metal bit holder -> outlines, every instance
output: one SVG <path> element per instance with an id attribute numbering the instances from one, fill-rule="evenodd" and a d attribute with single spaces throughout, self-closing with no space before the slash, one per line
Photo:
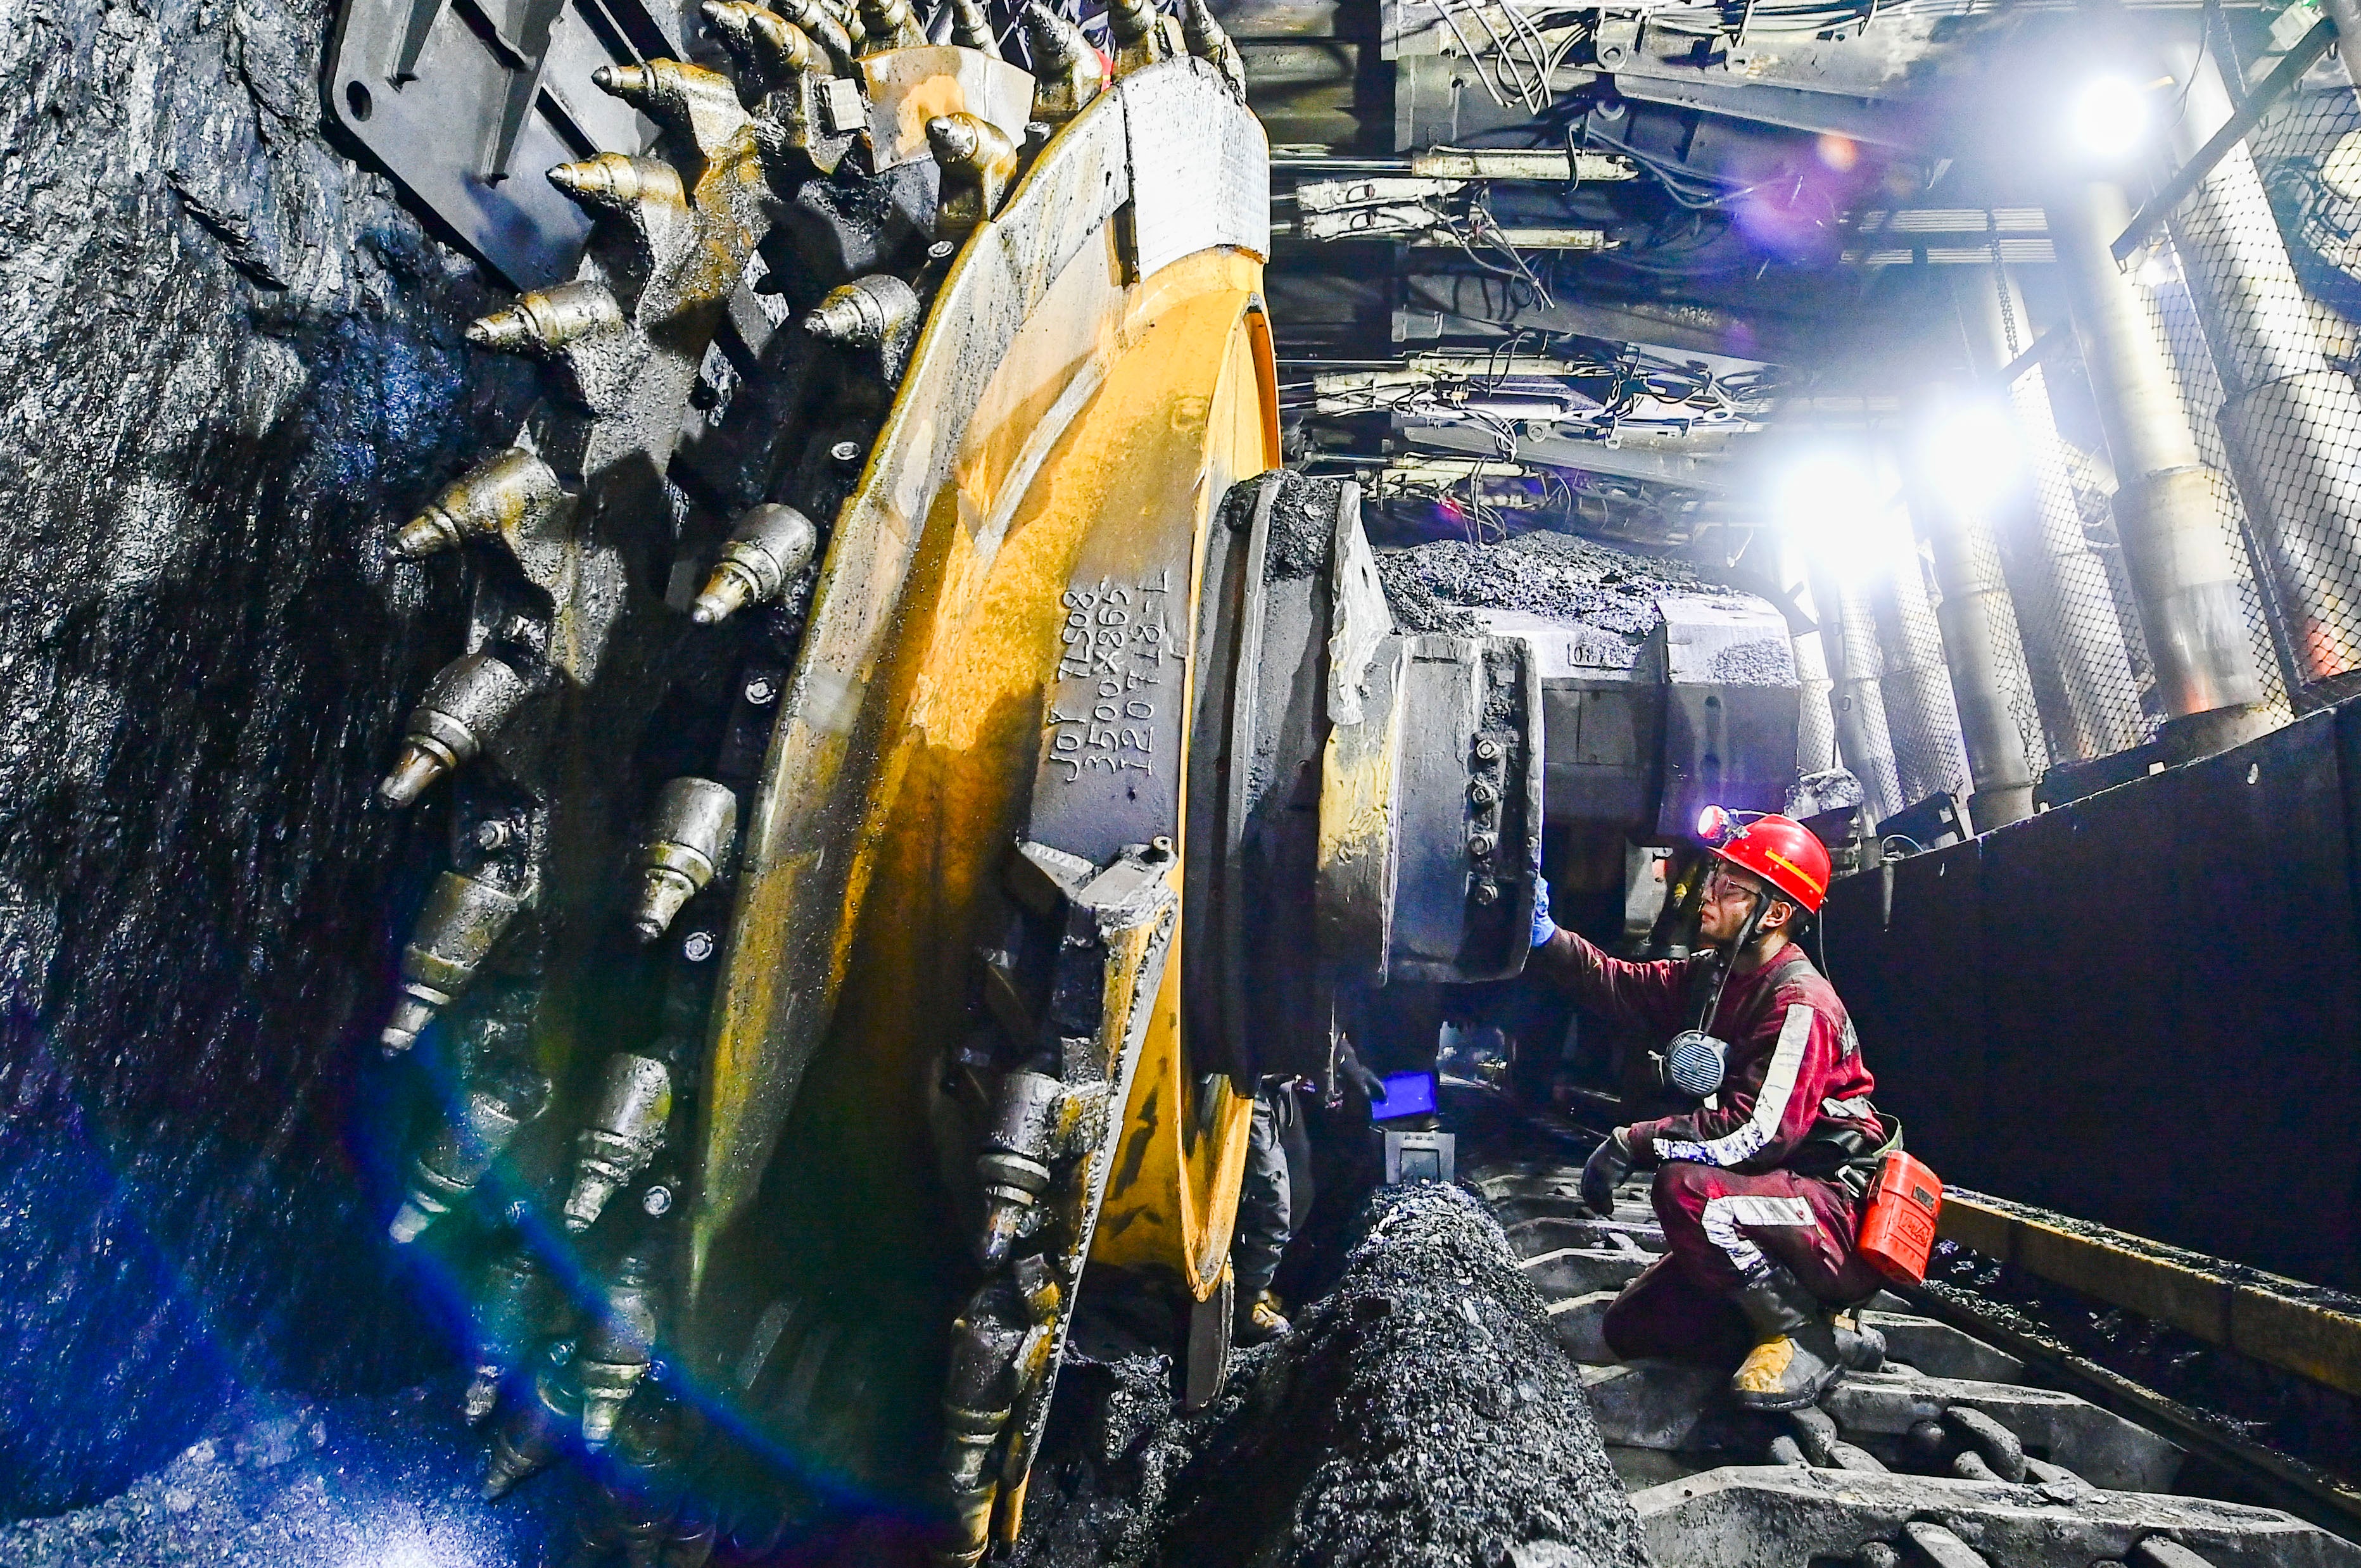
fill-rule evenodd
<path id="1" fill-rule="evenodd" d="M 619 1417 L 650 1368 L 660 1305 L 652 1261 L 638 1253 L 624 1255 L 606 1283 L 603 1308 L 579 1341 L 572 1365 L 573 1378 L 582 1394 L 580 1430 L 584 1443 L 593 1451 L 604 1447 L 611 1436 Z"/>
<path id="2" fill-rule="evenodd" d="M 1037 83 L 1031 118 L 1056 126 L 1076 116 L 1107 87 L 1108 80 L 1101 55 L 1078 26 L 1064 19 L 1040 0 L 1029 0 L 1020 16 Z"/>
<path id="3" fill-rule="evenodd" d="M 973 49 L 997 60 L 1004 58 L 987 8 L 978 0 L 950 0 L 950 42 L 959 47 Z"/>
<path id="4" fill-rule="evenodd" d="M 567 1374 L 566 1356 L 571 1348 L 562 1343 L 553 1347 L 533 1379 L 529 1397 L 519 1401 L 497 1430 L 488 1457 L 480 1495 L 488 1501 L 496 1501 L 555 1461 L 581 1416 L 581 1397 Z"/>
<path id="5" fill-rule="evenodd" d="M 520 1071 L 470 1089 L 458 1114 L 413 1162 L 409 1191 L 388 1229 L 396 1244 L 408 1245 L 472 1192 L 521 1127 L 538 1117 L 548 1103 L 551 1087 L 547 1079 Z"/>
<path id="6" fill-rule="evenodd" d="M 928 40 L 907 0 L 860 0 L 858 15 L 867 36 L 862 50 L 863 54 L 882 53 L 892 49 L 927 47 Z"/>
<path id="7" fill-rule="evenodd" d="M 1155 0 L 1112 0 L 1105 12 L 1112 41 L 1115 45 L 1114 70 L 1118 79 L 1164 60 L 1185 56 L 1186 49 L 1178 21 L 1160 13 Z"/>
<path id="8" fill-rule="evenodd" d="M 513 447 L 484 462 L 445 490 L 397 535 L 396 553 L 412 561 L 460 548 L 467 540 L 506 535 L 522 548 L 529 540 L 537 543 L 554 524 L 562 526 L 569 500 L 553 471 L 536 454 Z"/>
<path id="9" fill-rule="evenodd" d="M 818 340 L 845 348 L 873 350 L 879 377 L 889 387 L 897 382 L 906 364 L 922 316 L 919 301 L 908 283 L 890 274 L 872 274 L 833 290 L 803 321 L 805 330 Z"/>
<path id="10" fill-rule="evenodd" d="M 1242 55 L 1213 15 L 1206 0 L 1183 0 L 1180 22 L 1183 41 L 1190 55 L 1213 66 L 1239 104 L 1246 101 L 1247 82 Z"/>
<path id="11" fill-rule="evenodd" d="M 387 806 L 401 807 L 412 804 L 434 780 L 470 762 L 533 693 L 533 684 L 510 664 L 480 650 L 463 656 L 437 674 L 407 721 L 403 748 L 378 791 Z"/>
<path id="12" fill-rule="evenodd" d="M 809 565 L 817 549 L 818 531 L 804 513 L 785 505 L 765 504 L 752 508 L 739 519 L 715 564 L 708 583 L 691 608 L 691 619 L 700 624 L 716 624 L 747 605 L 773 602 L 788 583 Z"/>
<path id="13" fill-rule="evenodd" d="M 641 883 L 631 919 L 641 941 L 652 941 L 663 935 L 684 905 L 728 866 L 738 833 L 735 793 L 713 781 L 691 776 L 669 780 L 660 791 L 648 834 L 638 854 Z"/>
<path id="14" fill-rule="evenodd" d="M 974 114 L 957 113 L 931 118 L 927 127 L 930 148 L 941 170 L 941 186 L 935 231 L 939 238 L 957 241 L 990 219 L 997 211 L 1019 172 L 1019 150 L 1001 131 Z"/>
<path id="15" fill-rule="evenodd" d="M 487 957 L 523 905 L 525 900 L 487 880 L 445 871 L 437 877 L 401 959 L 401 989 L 396 1010 L 381 1032 L 381 1045 L 389 1055 L 407 1050 L 434 1018 L 466 991 Z"/>
<path id="16" fill-rule="evenodd" d="M 664 1060 L 631 1053 L 616 1053 L 607 1063 L 598 1107 L 589 1124 L 578 1134 L 576 1174 L 564 1210 L 566 1229 L 578 1234 L 595 1223 L 612 1194 L 642 1173 L 663 1147 L 674 1098 L 671 1070 Z"/>
<path id="17" fill-rule="evenodd" d="M 1079 1120 L 1079 1107 L 1064 1083 L 1044 1072 L 1019 1070 L 1005 1075 L 995 1101 L 994 1121 L 975 1166 L 984 1191 L 985 1219 L 977 1245 L 978 1261 L 989 1270 L 1005 1262 L 1014 1245 L 1038 1225 L 1037 1204 L 1051 1182 L 1050 1160 L 1069 1153 L 1071 1125 Z"/>
<path id="18" fill-rule="evenodd" d="M 475 1321 L 477 1354 L 475 1374 L 463 1399 L 463 1412 L 469 1426 L 478 1425 L 495 1409 L 502 1386 L 542 1329 L 548 1304 L 547 1281 L 540 1262 L 529 1247 L 520 1245 L 498 1256 L 487 1266 Z"/>

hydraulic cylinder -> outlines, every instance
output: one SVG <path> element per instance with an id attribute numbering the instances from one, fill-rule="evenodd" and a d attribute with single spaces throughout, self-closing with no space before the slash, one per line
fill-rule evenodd
<path id="1" fill-rule="evenodd" d="M 1878 520 L 1877 559 L 1871 564 L 1863 593 L 1875 625 L 1883 663 L 1881 686 L 1905 806 L 1942 792 L 1964 798 L 1970 794 L 1971 774 L 1942 642 L 1907 527 L 1897 519 Z"/>
<path id="2" fill-rule="evenodd" d="M 1815 568 L 1812 576 L 1813 599 L 1821 629 L 1821 647 L 1834 691 L 1833 706 L 1839 750 L 1844 763 L 1861 782 L 1865 804 L 1873 822 L 1894 815 L 1908 803 L 1902 795 L 1881 685 L 1882 661 L 1872 619 L 1861 596 L 1839 585 L 1825 568 Z"/>
<path id="3" fill-rule="evenodd" d="M 1997 510 L 1992 528 L 2050 758 L 2059 762 L 2086 760 L 2129 748 L 2146 738 L 2135 679 L 2103 568 L 2091 548 L 2064 475 L 2066 464 L 2042 369 L 2036 367 L 2005 389 L 2031 473 L 2021 495 Z M 1994 375 L 2031 344 L 2030 322 L 2012 283 L 1998 268 L 1953 269 L 1953 297 L 1973 367 Z"/>
<path id="4" fill-rule="evenodd" d="M 1988 522 L 1974 509 L 1956 499 L 1919 495 L 1911 497 L 1912 511 L 1930 550 L 1942 602 L 1934 610 L 1973 789 L 1968 810 L 1978 830 L 1986 830 L 2031 815 L 2034 763 L 2008 698 L 2012 684 L 2022 689 L 2026 680 L 2015 620 Z"/>
<path id="5" fill-rule="evenodd" d="M 2185 409 L 2177 396 L 2163 350 L 2110 248 L 2130 220 L 2130 206 L 2118 186 L 2088 181 L 2062 193 L 2049 207 L 2056 249 L 2071 294 L 2075 324 L 2119 483 L 2114 504 L 2117 530 L 2165 714 L 2161 738 L 2173 754 L 2183 759 L 2211 754 L 2246 738 L 2269 721 L 2261 709 L 2264 695 L 2238 600 L 2238 571 L 2219 526 L 2213 473 L 2202 463 Z"/>

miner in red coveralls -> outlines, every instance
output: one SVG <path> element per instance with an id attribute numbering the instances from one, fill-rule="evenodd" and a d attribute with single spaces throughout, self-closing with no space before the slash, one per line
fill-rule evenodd
<path id="1" fill-rule="evenodd" d="M 1585 1166 L 1581 1195 L 1597 1213 L 1611 1213 L 1614 1188 L 1636 1167 L 1655 1166 L 1652 1197 L 1669 1251 L 1620 1293 L 1603 1323 L 1606 1342 L 1626 1359 L 1734 1357 L 1750 1343 L 1731 1386 L 1741 1405 L 1779 1411 L 1814 1403 L 1850 1364 L 1875 1365 L 1879 1351 L 1831 1311 L 1865 1301 L 1883 1281 L 1856 1252 L 1860 1203 L 1878 1157 L 1899 1144 L 1899 1131 L 1870 1104 L 1873 1082 L 1843 1004 L 1793 938 L 1799 921 L 1821 907 L 1831 869 L 1826 847 L 1796 820 L 1771 814 L 1741 824 L 1714 808 L 1700 825 L 1716 861 L 1702 892 L 1697 956 L 1648 963 L 1617 959 L 1536 911 L 1532 969 L 1568 988 L 1587 1009 L 1656 1034 L 1693 1093 L 1714 1076 L 1695 1067 L 1720 1051 L 1719 1083 L 1694 1113 L 1615 1128 Z"/>

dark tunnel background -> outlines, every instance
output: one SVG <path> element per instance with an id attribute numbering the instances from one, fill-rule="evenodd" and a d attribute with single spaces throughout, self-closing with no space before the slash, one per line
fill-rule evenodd
<path id="1" fill-rule="evenodd" d="M 54 0 L 0 37 L 0 537 L 7 563 L 0 622 L 0 1517 L 52 1511 L 111 1492 L 175 1451 L 242 1387 L 380 1388 L 415 1378 L 435 1343 L 393 1280 L 368 1210 L 399 1075 L 378 1065 L 373 1036 L 434 817 L 407 821 L 365 806 L 410 698 L 458 634 L 456 581 L 391 564 L 390 527 L 500 435 L 530 392 L 527 370 L 463 348 L 463 324 L 502 298 L 395 204 L 389 187 L 322 140 L 316 72 L 328 7 L 301 0 Z"/>

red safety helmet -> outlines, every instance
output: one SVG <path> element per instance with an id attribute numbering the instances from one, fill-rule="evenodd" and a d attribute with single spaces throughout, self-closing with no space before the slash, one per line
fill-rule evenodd
<path id="1" fill-rule="evenodd" d="M 1719 806 L 1708 806 L 1699 815 L 1697 834 L 1718 858 L 1763 880 L 1808 912 L 1817 914 L 1822 906 L 1832 869 L 1826 845 L 1802 823 L 1780 814 L 1737 814 Z"/>

